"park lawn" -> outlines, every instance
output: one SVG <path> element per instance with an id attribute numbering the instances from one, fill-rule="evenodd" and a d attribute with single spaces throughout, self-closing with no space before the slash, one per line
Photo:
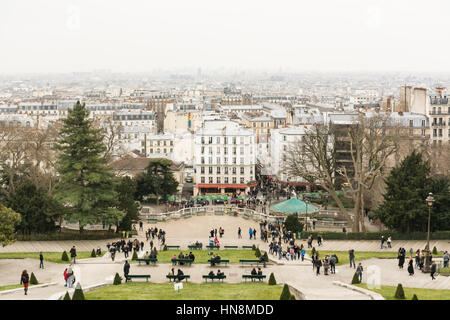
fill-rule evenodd
<path id="1" fill-rule="evenodd" d="M 166 283 L 131 282 L 118 285 L 113 285 L 95 290 L 85 293 L 86 300 L 279 300 L 282 291 L 282 287 L 278 285 L 269 285 L 264 282 L 230 284 L 224 283 L 206 283 L 202 284 L 190 283 L 183 283 L 183 288 L 180 293 L 175 292 L 173 283 Z"/>
<path id="2" fill-rule="evenodd" d="M 8 285 L 0 286 L 0 291 L 3 291 L 12 289 L 23 288 L 23 285 L 19 284 L 14 284 L 16 285 Z M 33 286 L 34 285 L 30 284 L 29 287 Z"/>
<path id="3" fill-rule="evenodd" d="M 171 260 L 174 254 L 178 257 L 179 253 L 183 252 L 184 255 L 189 254 L 189 251 L 193 253 L 195 257 L 194 264 L 208 264 L 208 260 L 211 259 L 212 255 L 208 255 L 209 252 L 213 252 L 215 254 L 219 254 L 222 259 L 226 260 L 230 260 L 229 264 L 238 264 L 240 259 L 247 260 L 258 259 L 255 255 L 255 251 L 251 250 L 239 250 L 228 249 L 224 250 L 176 250 L 158 251 L 157 255 L 158 263 L 171 263 Z"/>
<path id="4" fill-rule="evenodd" d="M 371 252 L 355 251 L 355 262 L 356 262 L 373 258 L 384 259 L 396 259 L 399 253 L 395 252 Z M 318 252 L 320 258 L 324 258 L 326 254 L 327 255 L 331 256 L 331 254 L 336 254 L 339 262 L 335 265 L 349 265 L 349 256 L 348 251 L 333 251 L 327 250 L 321 251 L 319 248 Z M 311 257 L 311 250 L 307 250 L 308 255 Z"/>
<path id="5" fill-rule="evenodd" d="M 411 300 L 414 294 L 416 294 L 419 300 L 450 300 L 450 290 L 429 289 L 421 288 L 411 288 L 403 286 L 404 291 L 406 300 Z M 388 300 L 398 300 L 395 298 L 395 294 L 397 287 L 395 286 L 383 286 L 379 289 L 369 289 L 366 284 L 357 284 L 356 286 L 362 287 L 362 288 L 370 290 L 380 294 Z"/>
<path id="6" fill-rule="evenodd" d="M 2 252 L 0 255 L 0 259 L 21 259 L 28 258 L 35 259 L 39 260 L 39 252 Z M 43 252 L 44 262 L 44 266 L 46 261 L 48 262 L 52 262 L 56 263 L 65 264 L 69 263 L 69 261 L 61 261 L 62 252 Z M 81 251 L 77 253 L 76 260 L 82 259 L 91 258 L 91 251 Z M 67 251 L 69 258 L 70 260 L 70 253 Z M 103 256 L 105 252 L 102 252 L 102 256 Z"/>

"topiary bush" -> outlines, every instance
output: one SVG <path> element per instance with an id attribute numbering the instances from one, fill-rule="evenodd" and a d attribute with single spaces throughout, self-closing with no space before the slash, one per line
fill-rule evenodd
<path id="1" fill-rule="evenodd" d="M 82 289 L 80 283 L 78 283 L 74 292 L 73 297 L 72 295 L 72 300 L 85 300 L 85 297 Z"/>
<path id="2" fill-rule="evenodd" d="M 66 295 L 65 293 L 63 300 L 71 300 L 69 293 L 66 291 Z"/>
<path id="3" fill-rule="evenodd" d="M 30 283 L 31 285 L 35 285 L 38 284 L 38 281 L 33 272 L 32 271 L 30 278 Z"/>
<path id="4" fill-rule="evenodd" d="M 63 251 L 61 259 L 63 261 L 70 261 L 69 258 L 69 257 L 66 251 Z"/>
<path id="5" fill-rule="evenodd" d="M 351 284 L 360 284 L 359 275 L 355 272 L 351 282 Z"/>
<path id="6" fill-rule="evenodd" d="M 258 258 L 261 257 L 262 254 L 261 253 L 259 249 L 260 248 L 256 248 L 255 252 L 255 256 Z"/>
<path id="7" fill-rule="evenodd" d="M 265 253 L 262 255 L 264 263 L 265 262 L 269 262 L 269 258 L 268 257 L 267 252 L 263 252 Z"/>
<path id="8" fill-rule="evenodd" d="M 94 257 L 96 257 L 96 253 L 94 249 L 92 249 L 91 256 L 92 257 L 96 258 Z"/>
<path id="9" fill-rule="evenodd" d="M 412 300 L 419 300 L 416 294 L 414 294 L 412 298 Z"/>
<path id="10" fill-rule="evenodd" d="M 436 246 L 434 246 L 432 252 L 433 255 L 438 255 L 438 252 Z"/>
<path id="11" fill-rule="evenodd" d="M 405 295 L 402 285 L 399 283 L 396 290 L 395 294 L 395 298 L 398 299 L 405 299 Z"/>
<path id="12" fill-rule="evenodd" d="M 134 251 L 132 256 L 132 260 L 137 260 L 138 258 L 137 252 L 135 251 Z"/>
<path id="13" fill-rule="evenodd" d="M 167 245 L 164 245 L 163 250 L 163 251 L 167 251 L 168 250 Z"/>
<path id="14" fill-rule="evenodd" d="M 254 243 L 252 246 L 252 250 L 256 250 L 256 247 Z"/>
<path id="15" fill-rule="evenodd" d="M 284 284 L 284 285 L 280 298 L 280 300 L 290 300 L 291 296 L 291 294 L 289 288 L 287 284 Z"/>
<path id="16" fill-rule="evenodd" d="M 295 296 L 291 294 L 289 301 L 290 300 L 296 300 Z"/>
<path id="17" fill-rule="evenodd" d="M 270 275 L 268 283 L 270 285 L 275 285 L 277 284 L 276 280 L 274 276 L 274 275 L 273 271 Z"/>
<path id="18" fill-rule="evenodd" d="M 314 246 L 311 251 L 311 256 L 315 254 L 313 253 L 316 253 L 316 250 Z"/>
<path id="19" fill-rule="evenodd" d="M 116 273 L 114 279 L 113 285 L 120 285 L 122 281 L 122 278 L 118 275 L 120 274 Z"/>

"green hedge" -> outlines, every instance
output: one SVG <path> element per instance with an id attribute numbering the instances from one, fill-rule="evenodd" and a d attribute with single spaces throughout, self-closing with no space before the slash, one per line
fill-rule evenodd
<path id="1" fill-rule="evenodd" d="M 75 232 L 60 232 L 62 233 L 57 232 L 53 233 L 37 234 L 27 234 L 29 235 L 17 234 L 16 237 L 16 241 L 51 241 L 74 240 L 101 240 L 118 238 L 121 236 L 115 232 L 101 231 L 88 231 L 90 232 L 84 231 L 81 235 L 78 230 Z"/>
<path id="2" fill-rule="evenodd" d="M 318 233 L 322 236 L 324 240 L 380 240 L 381 236 L 385 236 L 386 240 L 389 235 L 391 235 L 393 241 L 400 240 L 427 240 L 427 232 L 420 232 L 402 233 L 395 231 L 383 231 L 381 232 L 361 232 L 357 233 L 349 232 L 345 233 L 341 232 L 301 232 L 301 239 L 307 239 L 311 234 L 316 240 Z M 437 231 L 432 233 L 431 231 L 430 238 L 434 240 L 446 240 L 450 239 L 450 231 Z"/>

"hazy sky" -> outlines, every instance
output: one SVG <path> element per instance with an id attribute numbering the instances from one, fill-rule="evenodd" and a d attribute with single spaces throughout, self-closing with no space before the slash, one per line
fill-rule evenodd
<path id="1" fill-rule="evenodd" d="M 323 71 L 450 71 L 450 0 L 311 0 L 307 1 L 297 0 L 160 0 L 0 0 L 0 72 L 55 72 L 88 71 L 95 69 L 108 69 L 119 72 L 150 71 L 155 68 L 234 68 L 294 71 L 312 70 Z"/>

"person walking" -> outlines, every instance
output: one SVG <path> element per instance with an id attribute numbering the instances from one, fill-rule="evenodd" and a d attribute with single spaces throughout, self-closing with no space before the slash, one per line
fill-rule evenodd
<path id="1" fill-rule="evenodd" d="M 362 278 L 363 268 L 360 262 L 356 270 L 356 274 L 357 273 L 359 277 L 359 281 L 362 282 Z"/>
<path id="2" fill-rule="evenodd" d="M 238 239 L 241 239 L 242 238 L 241 229 L 242 228 L 238 227 Z"/>
<path id="3" fill-rule="evenodd" d="M 253 231 L 250 227 L 249 229 L 249 233 L 250 241 L 252 238 Z"/>
<path id="4" fill-rule="evenodd" d="M 385 239 L 383 235 L 381 238 L 381 242 L 380 249 L 383 249 L 384 247 Z"/>
<path id="5" fill-rule="evenodd" d="M 63 273 L 64 280 L 65 282 L 64 287 L 67 287 L 68 283 L 68 270 L 66 267 Z"/>
<path id="6" fill-rule="evenodd" d="M 392 248 L 391 245 L 392 239 L 391 235 L 389 235 L 387 240 L 387 244 L 388 248 Z"/>
<path id="7" fill-rule="evenodd" d="M 45 269 L 44 268 L 44 264 L 43 263 L 44 259 L 43 254 L 44 253 L 40 252 L 39 259 L 40 259 L 40 263 L 39 268 Z"/>
<path id="8" fill-rule="evenodd" d="M 432 280 L 433 280 L 437 279 L 435 278 L 434 275 L 436 271 L 436 264 L 433 260 L 431 267 L 431 276 Z"/>
<path id="9" fill-rule="evenodd" d="M 316 275 L 317 277 L 320 273 L 320 267 L 322 266 L 322 262 L 320 258 L 317 255 L 317 259 L 315 260 L 316 268 L 317 272 L 316 270 Z"/>
<path id="10" fill-rule="evenodd" d="M 74 272 L 71 265 L 67 268 L 67 287 L 69 288 L 73 288 L 73 283 L 74 285 L 75 279 Z"/>
<path id="11" fill-rule="evenodd" d="M 76 249 L 74 245 L 70 250 L 71 259 L 71 263 L 74 264 L 76 263 L 76 258 L 77 254 L 76 253 Z"/>
<path id="12" fill-rule="evenodd" d="M 403 253 L 402 248 L 399 249 L 397 260 L 398 258 L 398 263 L 399 269 L 403 269 L 403 267 L 405 260 L 405 255 Z"/>
<path id="13" fill-rule="evenodd" d="M 21 277 L 21 278 L 20 284 L 23 284 L 24 288 L 24 292 L 26 296 L 27 294 L 29 283 L 29 276 L 27 272 L 27 270 L 23 270 Z"/>
<path id="14" fill-rule="evenodd" d="M 352 264 L 355 269 L 356 267 L 355 260 L 354 249 L 350 249 L 349 252 L 349 257 L 350 267 L 352 267 Z"/>
<path id="15" fill-rule="evenodd" d="M 331 274 L 335 274 L 335 266 L 337 262 L 337 259 L 334 253 L 330 258 L 330 270 Z"/>
<path id="16" fill-rule="evenodd" d="M 446 251 L 445 250 L 443 257 L 443 267 L 445 268 L 449 266 L 450 254 Z"/>
<path id="17" fill-rule="evenodd" d="M 127 278 L 129 273 L 130 267 L 130 263 L 129 265 L 128 260 L 125 260 L 124 269 L 123 268 L 124 272 L 124 277 L 126 282 L 127 282 Z"/>
<path id="18" fill-rule="evenodd" d="M 257 232 L 255 228 L 253 230 L 253 239 L 256 240 L 256 234 Z"/>

